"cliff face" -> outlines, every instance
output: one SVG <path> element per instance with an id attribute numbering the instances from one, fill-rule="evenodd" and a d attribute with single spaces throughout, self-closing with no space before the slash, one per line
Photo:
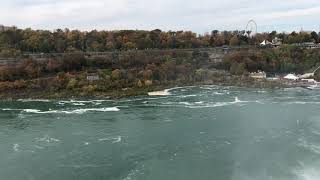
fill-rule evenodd
<path id="1" fill-rule="evenodd" d="M 137 50 L 123 51 L 101 52 L 85 52 L 63 53 L 29 53 L 21 54 L 16 57 L 0 57 L 0 65 L 12 64 L 16 63 L 20 60 L 24 59 L 28 59 L 38 61 L 44 61 L 52 59 L 57 59 L 57 60 L 61 59 L 66 56 L 69 56 L 81 54 L 86 58 L 90 60 L 98 58 L 113 58 L 117 59 L 128 55 L 132 55 L 142 53 L 155 56 L 160 56 L 173 53 L 180 54 L 182 53 L 191 55 L 194 53 L 203 54 L 207 54 L 208 58 L 213 62 L 221 62 L 221 61 L 225 55 L 243 48 L 200 48 L 198 49 L 179 49 L 157 50 Z"/>
<path id="2" fill-rule="evenodd" d="M 221 71 L 214 68 L 217 63 L 221 62 L 227 52 L 221 49 L 182 49 L 160 50 L 134 51 L 121 51 L 94 53 L 77 53 L 55 54 L 26 54 L 17 58 L 6 58 L 0 59 L 0 92 L 2 95 L 14 92 L 17 94 L 29 95 L 33 94 L 46 94 L 46 96 L 51 96 L 55 94 L 71 94 L 76 96 L 92 94 L 112 94 L 116 92 L 123 94 L 144 94 L 148 91 L 158 87 L 163 87 L 169 85 L 176 85 L 191 84 L 203 82 L 209 83 L 218 81 L 222 82 L 226 76 L 224 71 Z M 90 78 L 94 75 L 95 78 Z"/>
<path id="3" fill-rule="evenodd" d="M 0 97 L 14 97 L 17 95 L 24 97 L 60 97 L 97 95 L 106 96 L 120 96 L 144 94 L 150 91 L 169 86 L 182 85 L 207 84 L 235 85 L 242 86 L 267 87 L 278 87 L 282 85 L 276 83 L 260 82 L 254 82 L 248 76 L 248 72 L 254 72 L 261 70 L 268 72 L 280 72 L 295 69 L 302 71 L 306 68 L 312 67 L 317 63 L 320 56 L 320 52 L 315 50 L 309 50 L 289 49 L 290 54 L 286 48 L 274 49 L 263 49 L 257 50 L 253 48 L 206 48 L 204 49 L 194 49 L 140 50 L 86 53 L 79 53 L 27 54 L 22 55 L 16 58 L 3 58 L 0 68 Z M 302 58 L 302 60 L 296 61 L 297 57 Z M 312 57 L 312 62 L 309 58 Z"/>

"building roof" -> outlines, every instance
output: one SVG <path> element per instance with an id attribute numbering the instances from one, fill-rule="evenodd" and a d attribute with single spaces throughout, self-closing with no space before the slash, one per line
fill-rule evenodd
<path id="1" fill-rule="evenodd" d="M 259 44 L 263 46 L 267 45 L 271 45 L 272 43 L 267 40 L 265 40 L 261 43 Z"/>

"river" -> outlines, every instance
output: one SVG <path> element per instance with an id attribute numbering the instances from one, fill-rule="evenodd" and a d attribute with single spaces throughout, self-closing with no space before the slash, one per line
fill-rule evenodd
<path id="1" fill-rule="evenodd" d="M 319 91 L 313 91 L 297 88 L 275 90 L 212 86 L 195 86 L 169 89 L 169 95 L 152 97 L 145 96 L 128 98 L 117 100 L 44 100 L 28 99 L 13 101 L 0 101 L 0 179 L 7 180 L 148 180 L 207 180 L 211 179 L 228 180 L 315 180 L 320 178 L 320 97 Z"/>

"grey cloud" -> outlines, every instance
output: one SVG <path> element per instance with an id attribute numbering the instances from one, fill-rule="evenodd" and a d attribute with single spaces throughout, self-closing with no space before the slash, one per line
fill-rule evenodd
<path id="1" fill-rule="evenodd" d="M 110 0 L 13 0 L 2 2 L 0 9 L 0 23 L 22 27 L 26 27 L 52 29 L 68 27 L 86 30 L 93 29 L 153 29 L 158 28 L 166 30 L 175 30 L 184 29 L 196 31 L 201 33 L 215 29 L 225 29 L 229 30 L 238 29 L 243 29 L 246 23 L 250 19 L 255 19 L 262 28 L 260 30 L 267 30 L 271 27 L 279 27 L 280 30 L 291 30 L 299 26 L 305 26 L 305 29 L 318 27 L 311 24 L 317 22 L 317 18 L 320 14 L 320 2 L 317 0 L 271 0 L 267 1 L 245 0 L 196 0 Z"/>

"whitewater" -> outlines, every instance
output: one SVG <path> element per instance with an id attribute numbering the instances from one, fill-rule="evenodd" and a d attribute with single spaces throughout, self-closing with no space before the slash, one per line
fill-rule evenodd
<path id="1" fill-rule="evenodd" d="M 300 88 L 278 89 L 261 89 L 215 86 L 191 86 L 187 87 L 177 87 L 155 92 L 150 92 L 148 96 L 132 97 L 114 100 L 110 99 L 68 99 L 62 100 L 40 99 L 21 99 L 13 101 L 0 101 L 0 179 L 20 180 L 25 179 L 67 180 L 74 179 L 80 180 L 95 179 L 126 180 L 139 180 L 144 179 L 161 180 L 165 179 L 202 180 L 212 179 L 229 180 L 315 180 L 320 178 L 320 113 L 319 109 L 320 99 L 319 91 L 312 91 Z"/>

